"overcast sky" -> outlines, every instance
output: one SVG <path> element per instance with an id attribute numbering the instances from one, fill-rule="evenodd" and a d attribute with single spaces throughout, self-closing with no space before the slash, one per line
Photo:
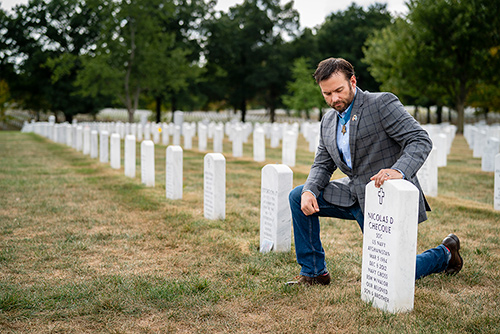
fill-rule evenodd
<path id="1" fill-rule="evenodd" d="M 371 4 L 376 2 L 387 3 L 389 11 L 394 15 L 404 14 L 407 12 L 407 8 L 405 4 L 405 0 L 354 0 L 356 1 L 348 0 L 294 0 L 294 8 L 300 13 L 300 21 L 301 27 L 307 27 L 312 28 L 322 23 L 327 15 L 333 12 L 346 10 L 352 2 L 356 2 L 357 4 L 366 8 Z M 216 9 L 226 11 L 230 7 L 243 2 L 243 0 L 219 0 Z M 2 9 L 10 10 L 15 4 L 26 4 L 29 0 L 0 0 Z M 289 1 L 287 0 L 281 0 L 282 3 Z"/>

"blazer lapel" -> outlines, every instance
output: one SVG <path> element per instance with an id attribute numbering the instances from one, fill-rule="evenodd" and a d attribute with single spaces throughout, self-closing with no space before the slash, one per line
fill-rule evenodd
<path id="1" fill-rule="evenodd" d="M 361 89 L 357 88 L 357 95 L 352 109 L 350 122 L 349 127 L 349 141 L 351 157 L 351 164 L 354 168 L 356 160 L 356 142 L 357 134 L 359 123 L 363 109 L 364 93 Z"/>

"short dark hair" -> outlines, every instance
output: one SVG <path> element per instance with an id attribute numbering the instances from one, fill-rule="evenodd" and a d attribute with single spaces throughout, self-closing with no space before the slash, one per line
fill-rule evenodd
<path id="1" fill-rule="evenodd" d="M 342 58 L 329 58 L 320 62 L 313 76 L 317 83 L 319 84 L 321 81 L 329 79 L 332 75 L 339 72 L 343 73 L 348 81 L 349 81 L 351 77 L 355 75 L 354 68 L 349 62 Z"/>

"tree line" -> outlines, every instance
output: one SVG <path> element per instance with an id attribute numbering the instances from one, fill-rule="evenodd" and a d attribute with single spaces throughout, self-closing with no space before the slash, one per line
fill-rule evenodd
<path id="1" fill-rule="evenodd" d="M 142 107 L 155 109 L 158 122 L 163 110 L 240 110 L 243 122 L 248 108 L 266 108 L 273 122 L 276 108 L 284 108 L 304 113 L 307 118 L 312 109 L 326 107 L 311 76 L 316 64 L 327 57 L 343 57 L 355 66 L 359 87 L 371 91 L 388 90 L 397 94 L 406 104 L 447 106 L 457 111 L 463 129 L 463 111 L 465 106 L 476 106 L 488 111 L 500 110 L 499 76 L 500 62 L 499 2 L 488 0 L 412 0 L 408 2 L 408 15 L 393 17 L 385 4 L 374 3 L 366 9 L 353 3 L 345 10 L 329 14 L 323 23 L 312 29 L 299 27 L 299 13 L 293 8 L 293 1 L 283 3 L 278 0 L 246 0 L 224 12 L 215 10 L 215 0 L 30 0 L 27 4 L 16 6 L 12 12 L 0 11 L 0 109 L 4 110 L 8 103 L 39 113 L 62 112 L 69 122 L 75 114 L 95 114 L 104 107 L 126 107 L 131 120 L 136 109 Z"/>

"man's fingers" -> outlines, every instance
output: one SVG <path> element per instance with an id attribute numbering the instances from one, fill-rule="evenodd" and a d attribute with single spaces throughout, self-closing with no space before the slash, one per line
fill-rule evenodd
<path id="1" fill-rule="evenodd" d="M 314 195 L 308 192 L 304 192 L 302 195 L 301 200 L 301 209 L 305 215 L 310 215 L 319 211 L 319 207 L 316 199 Z"/>

